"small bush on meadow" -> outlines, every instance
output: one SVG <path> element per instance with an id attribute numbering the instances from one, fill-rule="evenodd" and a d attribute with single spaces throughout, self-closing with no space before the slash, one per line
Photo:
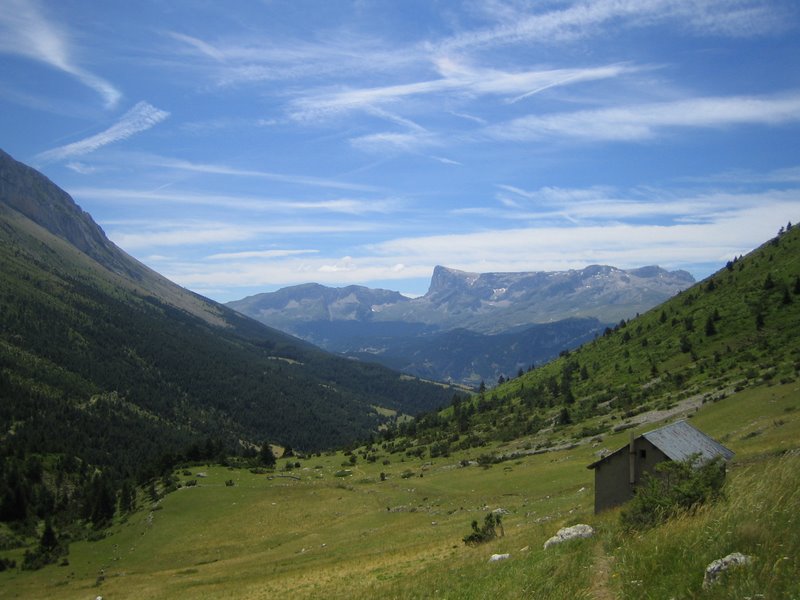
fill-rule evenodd
<path id="1" fill-rule="evenodd" d="M 497 537 L 497 528 L 502 529 L 501 517 L 499 514 L 489 513 L 485 516 L 483 525 L 479 528 L 476 519 L 471 522 L 472 532 L 463 538 L 465 545 L 477 545 L 488 541 Z"/>

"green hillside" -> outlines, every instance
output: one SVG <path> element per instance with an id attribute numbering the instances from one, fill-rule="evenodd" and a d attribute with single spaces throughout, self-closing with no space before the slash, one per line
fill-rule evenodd
<path id="1" fill-rule="evenodd" d="M 546 445 L 552 424 L 563 429 L 576 439 L 614 431 L 642 421 L 636 416 L 647 411 L 673 411 L 690 405 L 695 407 L 757 385 L 795 382 L 800 368 L 800 228 L 790 226 L 776 237 L 745 257 L 736 258 L 712 276 L 647 313 L 609 329 L 603 335 L 573 352 L 563 352 L 560 358 L 482 393 L 470 402 L 460 402 L 440 413 L 433 413 L 399 428 L 400 444 L 422 454 L 481 445 L 491 441 L 519 440 L 521 444 Z"/>

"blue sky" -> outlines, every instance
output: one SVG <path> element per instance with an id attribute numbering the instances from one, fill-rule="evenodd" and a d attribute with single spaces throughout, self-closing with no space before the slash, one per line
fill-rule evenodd
<path id="1" fill-rule="evenodd" d="M 0 0 L 0 148 L 42 171 L 71 194 L 121 248 L 178 283 L 222 302 L 309 281 L 338 286 L 358 284 L 423 294 L 435 264 L 476 272 L 557 270 L 604 263 L 626 268 L 652 264 L 687 269 L 699 279 L 774 235 L 781 226 L 800 217 L 800 6 L 793 0 L 477 0 L 155 1 L 128 2 Z"/>

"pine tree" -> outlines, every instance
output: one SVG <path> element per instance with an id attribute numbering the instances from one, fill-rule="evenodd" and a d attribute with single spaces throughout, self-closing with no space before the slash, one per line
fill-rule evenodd
<path id="1" fill-rule="evenodd" d="M 136 490 L 133 484 L 128 480 L 124 480 L 120 493 L 120 512 L 125 513 L 129 513 L 134 511 L 136 507 Z"/>
<path id="2" fill-rule="evenodd" d="M 93 478 L 90 484 L 86 498 L 86 504 L 85 513 L 88 519 L 97 527 L 101 527 L 107 524 L 113 517 L 116 511 L 116 502 L 115 491 L 109 478 L 97 473 Z"/>
<path id="3" fill-rule="evenodd" d="M 705 332 L 706 336 L 714 336 L 717 332 L 715 324 L 715 320 L 713 315 L 709 315 L 706 321 L 705 328 Z"/>
<path id="4" fill-rule="evenodd" d="M 42 552 L 50 552 L 58 547 L 58 540 L 49 518 L 46 520 L 42 535 L 40 539 L 39 546 Z"/>
<path id="5" fill-rule="evenodd" d="M 275 466 L 276 462 L 276 458 L 273 452 L 269 443 L 266 442 L 262 444 L 261 449 L 259 453 L 259 462 L 266 467 L 271 468 Z"/>

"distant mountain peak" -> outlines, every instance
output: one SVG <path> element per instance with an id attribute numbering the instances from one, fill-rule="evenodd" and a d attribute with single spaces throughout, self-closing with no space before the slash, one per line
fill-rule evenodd
<path id="1" fill-rule="evenodd" d="M 455 287 L 470 287 L 480 278 L 481 274 L 463 271 L 439 265 L 434 268 L 429 289 L 426 295 L 431 295 L 443 290 L 449 290 Z"/>

